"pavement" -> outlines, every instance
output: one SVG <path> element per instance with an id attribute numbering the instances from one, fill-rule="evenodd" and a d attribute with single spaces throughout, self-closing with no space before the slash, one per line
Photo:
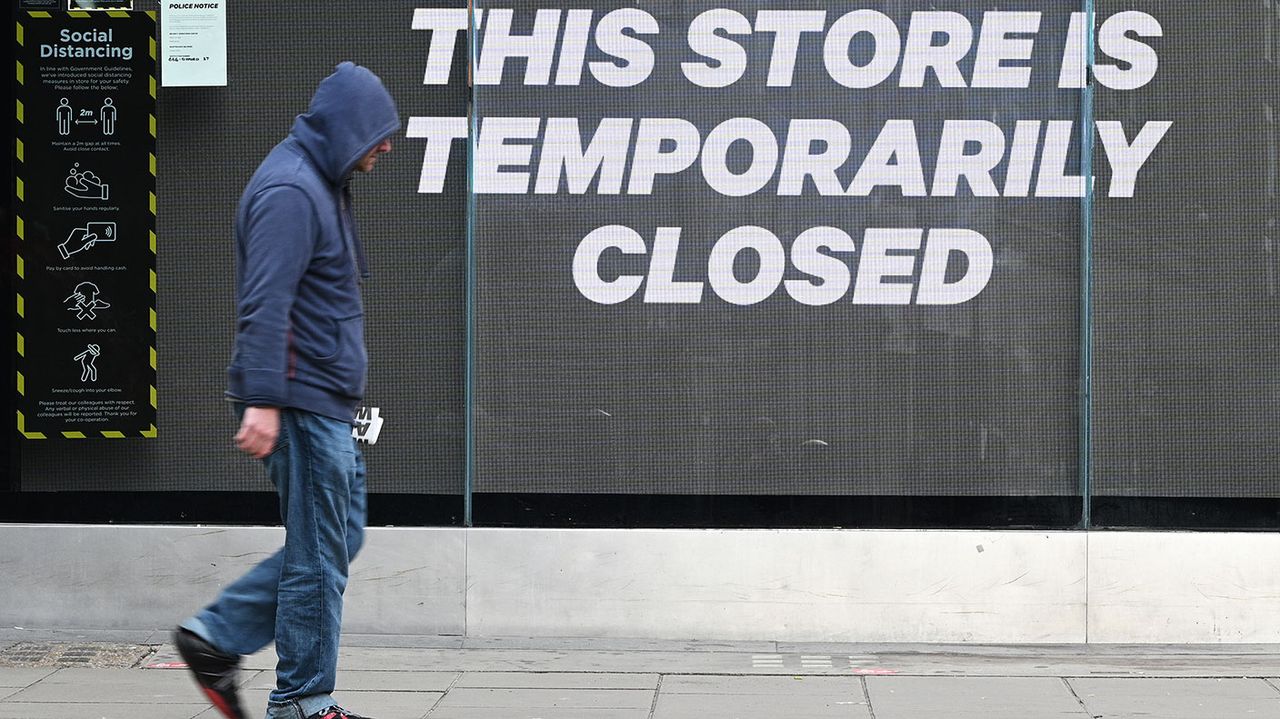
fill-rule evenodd
<path id="1" fill-rule="evenodd" d="M 435 637 L 354 635 L 344 637 L 336 697 L 350 710 L 381 719 L 1280 719 L 1280 645 L 1115 646 L 1083 645 L 1025 646 L 815 644 L 764 641 L 742 642 Z M 201 699 L 163 631 L 52 631 L 15 628 L 0 630 L 0 719 L 217 719 L 217 714 Z M 273 677 L 274 656 L 269 650 L 245 659 L 242 687 L 252 718 L 262 716 Z"/>

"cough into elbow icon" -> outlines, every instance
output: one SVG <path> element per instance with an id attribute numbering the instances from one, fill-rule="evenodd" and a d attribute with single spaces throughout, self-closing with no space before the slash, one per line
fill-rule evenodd
<path id="1" fill-rule="evenodd" d="M 94 363 L 95 359 L 101 354 L 101 349 L 99 345 L 95 344 L 88 344 L 85 350 L 76 355 L 73 359 L 81 364 L 82 370 L 80 382 L 96 382 L 98 378 L 98 371 Z"/>

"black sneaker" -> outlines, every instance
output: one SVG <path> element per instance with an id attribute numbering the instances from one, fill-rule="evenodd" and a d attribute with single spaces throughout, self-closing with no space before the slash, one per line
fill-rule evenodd
<path id="1" fill-rule="evenodd" d="M 331 706 L 307 718 L 308 719 L 373 719 L 359 715 L 350 712 L 337 706 Z"/>
<path id="2" fill-rule="evenodd" d="M 239 700 L 238 691 L 240 657 L 223 653 L 189 630 L 179 628 L 173 632 L 173 643 L 190 670 L 195 680 L 217 710 L 228 719 L 246 719 Z"/>

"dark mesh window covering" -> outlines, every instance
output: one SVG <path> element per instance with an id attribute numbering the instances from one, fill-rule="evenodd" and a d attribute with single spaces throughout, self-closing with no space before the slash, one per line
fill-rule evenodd
<path id="1" fill-rule="evenodd" d="M 752 197 L 726 197 L 710 189 L 695 165 L 678 176 L 659 177 L 652 195 L 477 195 L 476 491 L 731 494 L 1071 495 L 1077 491 L 1076 388 L 1078 370 L 1079 200 L 975 198 L 963 184 L 957 197 L 906 198 L 885 187 L 866 197 L 820 197 L 811 183 L 800 197 L 778 196 L 775 180 Z M 1057 89 L 1057 68 L 1074 2 L 1000 3 L 1000 10 L 1042 10 L 1030 90 L 939 89 L 932 77 L 923 89 L 900 89 L 895 77 L 872 89 L 850 90 L 833 83 L 823 68 L 821 39 L 802 41 L 791 88 L 765 86 L 772 41 L 762 33 L 743 43 L 749 58 L 744 77 L 728 89 L 700 89 L 681 76 L 680 61 L 694 60 L 684 36 L 691 20 L 716 3 L 678 2 L 645 5 L 662 30 L 646 37 L 657 59 L 651 78 L 632 88 L 605 87 L 586 74 L 578 87 L 523 85 L 524 60 L 508 60 L 503 84 L 476 86 L 478 117 L 579 117 L 587 141 L 602 118 L 686 118 L 705 136 L 721 121 L 739 116 L 761 120 L 782 139 L 792 118 L 834 119 L 851 128 L 854 150 L 838 177 L 846 187 L 885 121 L 914 118 L 929 179 L 944 120 L 993 120 L 1011 138 L 1018 119 L 1075 120 L 1080 113 L 1080 91 Z M 737 307 L 717 299 L 707 286 L 701 304 L 593 304 L 576 290 L 569 271 L 578 242 L 594 229 L 613 223 L 635 228 L 652 249 L 656 227 L 682 227 L 675 279 L 706 280 L 709 248 L 725 232 L 746 224 L 767 228 L 788 245 L 804 229 L 828 224 L 846 230 L 860 246 L 865 227 L 969 228 L 992 242 L 997 267 L 980 297 L 955 307 L 874 307 L 841 302 L 820 307 L 800 306 L 781 290 L 755 306 Z M 645 274 L 647 256 L 602 259 L 602 275 Z M 535 9 L 557 3 L 507 2 L 487 6 L 515 9 L 515 32 L 531 33 Z M 912 11 L 930 9 L 927 2 L 872 3 L 905 29 Z M 952 4 L 978 27 L 987 4 Z M 814 4 L 836 18 L 866 3 Z M 591 5 L 599 15 L 628 4 L 610 1 Z M 587 61 L 605 60 L 593 46 Z M 973 53 L 960 66 L 970 76 Z M 737 271 L 751 277 L 750 259 Z M 530 167 L 539 167 L 536 142 Z M 1078 167 L 1078 141 L 1070 153 Z"/>
<path id="2" fill-rule="evenodd" d="M 1145 176 L 1130 199 L 1099 198 L 1095 214 L 1095 339 L 1094 492 L 1099 495 L 1190 497 L 1280 497 L 1277 469 L 1280 465 L 1280 280 L 1278 273 L 1280 198 L 1277 194 L 1277 150 L 1280 138 L 1280 4 L 1273 0 L 1208 3 L 1122 2 L 1099 1 L 1100 16 L 1128 9 L 1149 12 L 1160 19 L 1164 37 L 1152 39 L 1161 60 L 1158 74 L 1147 87 L 1125 92 L 1098 90 L 1097 115 L 1137 128 L 1151 119 L 1174 122 L 1152 161 L 1153 172 Z"/>

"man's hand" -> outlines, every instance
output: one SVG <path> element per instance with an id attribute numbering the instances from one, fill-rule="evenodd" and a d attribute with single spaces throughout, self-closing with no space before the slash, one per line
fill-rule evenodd
<path id="1" fill-rule="evenodd" d="M 242 451 L 257 459 L 265 458 L 274 448 L 280 430 L 280 409 L 273 407 L 250 407 L 245 410 L 239 430 L 235 437 L 236 446 Z"/>

